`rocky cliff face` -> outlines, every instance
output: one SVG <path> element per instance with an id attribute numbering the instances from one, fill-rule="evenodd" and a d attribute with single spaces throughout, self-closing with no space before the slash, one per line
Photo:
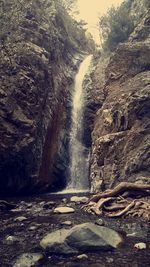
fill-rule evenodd
<path id="1" fill-rule="evenodd" d="M 114 186 L 122 181 L 137 182 L 149 182 L 150 172 L 150 64 L 149 60 L 150 56 L 150 20 L 149 5 L 148 1 L 143 1 L 142 4 L 144 4 L 146 8 L 142 9 L 138 9 L 141 13 L 140 17 L 140 21 L 130 37 L 128 42 L 120 45 L 114 54 L 110 59 L 105 70 L 105 82 L 100 84 L 99 88 L 100 96 L 104 95 L 105 100 L 103 102 L 102 106 L 98 111 L 96 115 L 92 137 L 91 175 L 91 179 L 92 189 L 94 192 L 106 189 Z M 97 76 L 104 74 L 101 67 L 97 67 Z M 136 10 L 141 3 L 138 1 L 134 1 L 134 7 Z"/>
<path id="2" fill-rule="evenodd" d="M 67 117 L 66 112 L 69 99 L 69 90 L 73 75 L 79 60 L 75 55 L 88 46 L 86 40 L 84 31 L 76 26 L 74 22 L 69 16 L 62 6 L 60 1 L 17 1 L 14 0 L 1 2 L 1 25 L 0 36 L 1 40 L 0 55 L 1 60 L 0 77 L 0 151 L 0 194 L 9 193 L 27 192 L 35 190 L 41 190 L 51 185 L 53 181 L 60 186 L 64 183 L 63 174 L 66 157 L 64 157 L 66 141 L 65 136 L 66 121 Z M 61 169 L 59 164 L 61 160 Z"/>

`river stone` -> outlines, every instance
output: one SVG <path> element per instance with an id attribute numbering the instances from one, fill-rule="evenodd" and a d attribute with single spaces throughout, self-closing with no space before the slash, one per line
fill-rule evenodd
<path id="1" fill-rule="evenodd" d="M 58 213 L 62 214 L 69 213 L 73 213 L 75 210 L 73 208 L 69 207 L 58 207 L 54 209 L 54 213 Z"/>
<path id="2" fill-rule="evenodd" d="M 72 202 L 81 203 L 82 203 L 82 204 L 87 202 L 88 200 L 88 198 L 86 197 L 72 196 L 74 197 L 71 197 L 70 201 Z"/>
<path id="3" fill-rule="evenodd" d="M 72 224 L 72 222 L 70 221 L 65 221 L 61 222 L 61 225 L 64 226 L 71 226 Z"/>
<path id="4" fill-rule="evenodd" d="M 88 259 L 88 256 L 85 254 L 80 254 L 82 255 L 78 255 L 77 258 L 77 259 L 82 260 Z"/>
<path id="5" fill-rule="evenodd" d="M 36 230 L 38 226 L 31 226 L 30 225 L 29 230 L 32 231 Z"/>
<path id="6" fill-rule="evenodd" d="M 25 253 L 21 255 L 17 260 L 13 266 L 14 267 L 29 267 L 33 266 L 43 258 L 43 255 L 39 253 Z"/>
<path id="7" fill-rule="evenodd" d="M 14 219 L 14 221 L 15 221 L 18 222 L 16 221 L 21 222 L 27 220 L 27 218 L 23 216 L 21 216 Z"/>
<path id="8" fill-rule="evenodd" d="M 146 244 L 142 242 L 141 243 L 137 243 L 134 245 L 134 249 L 135 248 L 139 250 L 146 249 Z"/>
<path id="9" fill-rule="evenodd" d="M 120 235 L 115 231 L 109 228 L 102 226 L 98 226 L 92 223 L 85 223 L 83 224 L 77 225 L 72 228 L 69 230 L 65 229 L 61 229 L 47 235 L 41 240 L 40 244 L 43 249 L 50 253 L 61 254 L 74 254 L 82 252 L 95 251 L 103 250 L 104 251 L 110 250 L 113 248 L 117 248 L 118 246 L 122 241 L 122 239 Z"/>
<path id="10" fill-rule="evenodd" d="M 4 241 L 4 243 L 9 244 L 7 245 L 11 245 L 15 243 L 20 241 L 20 239 L 18 237 L 14 236 L 7 236 Z"/>
<path id="11" fill-rule="evenodd" d="M 99 225 L 100 226 L 104 226 L 105 223 L 104 222 L 102 219 L 97 219 L 99 220 L 96 220 L 95 224 Z"/>

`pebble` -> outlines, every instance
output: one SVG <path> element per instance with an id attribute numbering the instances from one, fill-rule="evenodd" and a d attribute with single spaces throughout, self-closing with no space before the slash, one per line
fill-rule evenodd
<path id="1" fill-rule="evenodd" d="M 135 232 L 127 234 L 127 237 L 133 237 L 137 236 L 137 232 Z"/>
<path id="2" fill-rule="evenodd" d="M 76 211 L 72 208 L 70 207 L 69 207 L 58 207 L 54 209 L 54 213 L 61 213 L 59 214 L 72 213 Z"/>
<path id="3" fill-rule="evenodd" d="M 21 210 L 21 208 L 17 208 L 15 209 L 11 209 L 11 212 L 20 212 Z"/>
<path id="4" fill-rule="evenodd" d="M 107 258 L 107 262 L 110 263 L 114 262 L 113 258 Z"/>
<path id="5" fill-rule="evenodd" d="M 15 243 L 20 241 L 19 238 L 18 238 L 14 236 L 7 236 L 5 239 L 5 241 L 8 245 L 11 244 Z"/>
<path id="6" fill-rule="evenodd" d="M 16 221 L 21 222 L 27 220 L 27 218 L 23 216 L 21 216 L 14 219 L 14 221 L 15 221 L 18 222 Z"/>
<path id="7" fill-rule="evenodd" d="M 33 266 L 37 263 L 43 258 L 43 255 L 39 253 L 25 253 L 23 254 L 18 258 L 13 266 L 14 267 L 29 267 Z"/>
<path id="8" fill-rule="evenodd" d="M 75 196 L 71 197 L 70 201 L 72 202 L 84 204 L 85 203 L 89 200 L 88 199 L 87 197 L 82 197 Z"/>
<path id="9" fill-rule="evenodd" d="M 70 221 L 65 221 L 60 223 L 62 224 L 60 225 L 67 226 L 71 226 L 72 224 L 72 222 Z"/>
<path id="10" fill-rule="evenodd" d="M 78 255 L 77 258 L 77 259 L 82 260 L 88 259 L 88 256 L 85 254 L 80 254 L 82 255 Z"/>
<path id="11" fill-rule="evenodd" d="M 95 224 L 100 226 L 104 226 L 105 223 L 104 222 L 102 219 L 98 219 L 95 223 Z"/>
<path id="12" fill-rule="evenodd" d="M 45 201 L 43 201 L 38 204 L 41 206 L 43 206 L 45 203 Z"/>
<path id="13" fill-rule="evenodd" d="M 139 250 L 146 249 L 146 244 L 141 242 L 142 243 L 137 243 L 134 245 L 134 249 L 135 248 Z"/>
<path id="14" fill-rule="evenodd" d="M 30 229 L 28 230 L 33 231 L 37 229 L 37 226 L 32 226 L 28 228 Z"/>

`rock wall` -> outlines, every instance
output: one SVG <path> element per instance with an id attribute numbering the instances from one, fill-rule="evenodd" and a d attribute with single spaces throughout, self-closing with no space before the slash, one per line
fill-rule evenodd
<path id="1" fill-rule="evenodd" d="M 148 1 L 143 1 L 147 8 L 144 8 L 144 12 L 141 16 L 138 24 L 134 31 L 130 37 L 128 43 L 120 44 L 114 55 L 112 55 L 105 69 L 105 83 L 100 83 L 99 90 L 100 95 L 104 95 L 105 99 L 101 108 L 97 111 L 94 124 L 94 129 L 92 135 L 91 176 L 92 191 L 95 192 L 113 187 L 121 181 L 138 182 L 150 182 L 150 172 L 150 64 L 149 60 L 150 56 L 150 20 L 149 5 Z M 104 72 L 100 66 L 97 69 L 100 75 Z M 134 7 L 139 8 L 136 6 L 140 5 L 139 1 L 134 1 Z"/>
<path id="2" fill-rule="evenodd" d="M 65 138 L 65 132 L 67 116 L 67 107 L 69 99 L 69 89 L 72 82 L 75 71 L 81 58 L 77 56 L 83 48 L 88 50 L 88 44 L 83 30 L 77 26 L 61 5 L 61 1 L 47 0 L 25 1 L 7 0 L 1 3 L 1 13 L 0 48 L 1 67 L 0 68 L 0 194 L 8 194 L 27 193 L 45 189 L 54 183 L 60 186 L 65 184 L 63 173 L 65 166 L 64 156 L 66 143 Z"/>

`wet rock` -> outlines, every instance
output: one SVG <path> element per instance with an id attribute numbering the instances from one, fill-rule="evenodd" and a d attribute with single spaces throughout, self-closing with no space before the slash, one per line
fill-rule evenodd
<path id="1" fill-rule="evenodd" d="M 27 218 L 23 216 L 21 216 L 14 219 L 15 222 L 23 222 L 23 221 L 27 220 Z"/>
<path id="2" fill-rule="evenodd" d="M 109 228 L 101 226 L 96 226 L 95 224 L 91 223 L 85 223 L 73 227 L 72 229 L 68 230 L 64 229 L 58 230 L 45 236 L 41 241 L 40 244 L 43 249 L 50 253 L 61 254 L 75 254 L 80 252 L 93 251 L 98 251 L 100 250 L 105 251 L 110 250 L 114 248 L 117 248 L 119 244 L 123 241 L 121 236 L 115 231 Z"/>
<path id="3" fill-rule="evenodd" d="M 146 244 L 142 242 L 141 243 L 137 243 L 134 245 L 134 249 L 135 248 L 139 250 L 146 249 Z"/>
<path id="4" fill-rule="evenodd" d="M 77 258 L 79 260 L 83 260 L 88 259 L 88 256 L 85 254 L 80 254 L 82 255 L 78 255 Z"/>
<path id="5" fill-rule="evenodd" d="M 82 204 L 87 202 L 88 200 L 88 198 L 86 197 L 72 196 L 74 197 L 71 197 L 70 201 L 73 202 L 78 203 L 82 203 Z"/>
<path id="6" fill-rule="evenodd" d="M 13 266 L 14 267 L 29 267 L 33 266 L 40 261 L 43 257 L 43 255 L 39 253 L 25 253 L 21 255 L 17 260 Z"/>
<path id="7" fill-rule="evenodd" d="M 72 208 L 70 207 L 69 207 L 58 207 L 54 209 L 54 213 L 61 213 L 59 214 L 72 213 L 76 211 Z"/>
<path id="8" fill-rule="evenodd" d="M 98 219 L 95 223 L 95 224 L 100 226 L 104 226 L 105 223 L 104 222 L 102 219 Z"/>

